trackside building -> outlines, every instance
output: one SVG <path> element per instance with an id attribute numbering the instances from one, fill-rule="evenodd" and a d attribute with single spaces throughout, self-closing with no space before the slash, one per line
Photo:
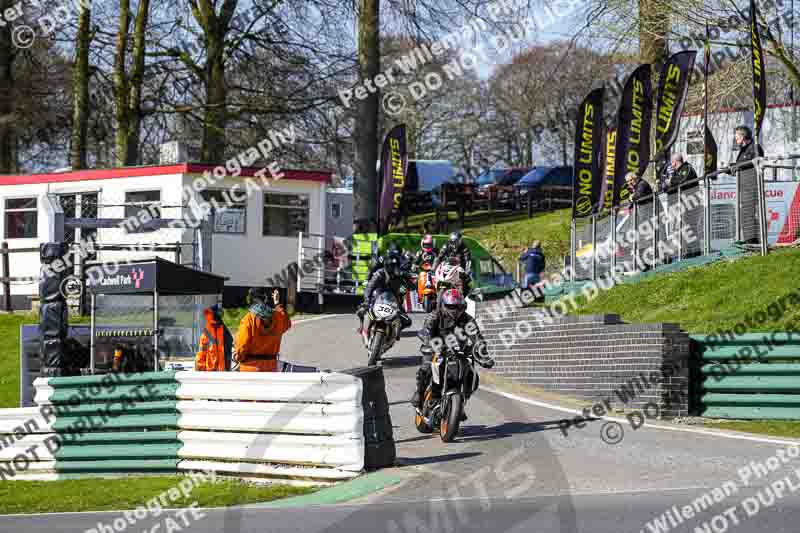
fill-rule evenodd
<path id="1" fill-rule="evenodd" d="M 65 241 L 74 243 L 89 240 L 97 244 L 88 260 L 113 261 L 159 257 L 228 277 L 226 300 L 241 294 L 248 287 L 265 284 L 268 279 L 286 279 L 281 274 L 298 257 L 298 235 L 326 235 L 327 190 L 332 178 L 332 172 L 282 169 L 269 180 L 261 167 L 242 168 L 240 175 L 206 179 L 216 166 L 194 163 L 21 175 L 0 176 L 0 238 L 9 247 L 10 296 L 1 287 L 0 304 L 10 297 L 13 309 L 30 309 L 31 297 L 38 294 L 37 279 L 40 267 L 38 244 L 53 240 L 55 214 L 50 199 L 57 198 L 65 220 L 81 221 L 78 228 L 66 224 Z M 159 227 L 128 223 L 137 220 L 162 219 Z M 207 205 L 214 205 L 213 217 L 208 214 Z"/>

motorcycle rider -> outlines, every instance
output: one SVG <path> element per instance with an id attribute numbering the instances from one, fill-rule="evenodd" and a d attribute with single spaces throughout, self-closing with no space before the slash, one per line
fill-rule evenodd
<path id="1" fill-rule="evenodd" d="M 368 283 L 372 277 L 379 269 L 383 268 L 386 258 L 393 256 L 397 256 L 401 255 L 401 251 L 399 247 L 396 243 L 391 242 L 385 255 L 379 256 L 376 260 L 370 267 L 367 278 L 366 278 Z"/>
<path id="2" fill-rule="evenodd" d="M 461 267 L 459 255 L 453 254 L 448 258 L 448 263 L 435 272 L 437 287 L 441 284 L 446 284 L 445 288 L 454 288 L 459 290 L 464 297 L 468 296 L 471 291 L 471 275 Z M 438 289 L 438 296 L 441 297 L 441 293 L 443 289 Z"/>
<path id="3" fill-rule="evenodd" d="M 434 240 L 432 235 L 426 233 L 420 243 L 420 249 L 414 257 L 414 268 L 419 269 L 421 265 L 427 262 L 433 265 L 438 254 L 438 250 L 434 246 Z"/>
<path id="4" fill-rule="evenodd" d="M 446 339 L 451 335 L 473 337 L 477 344 L 482 344 L 483 348 L 479 348 L 476 359 L 483 367 L 490 368 L 494 367 L 494 361 L 485 354 L 485 342 L 477 324 L 471 316 L 466 313 L 466 302 L 462 294 L 457 289 L 449 289 L 443 293 L 438 308 L 429 314 L 419 335 L 423 343 L 421 350 L 423 357 L 422 365 L 418 370 L 416 376 L 416 389 L 410 403 L 417 409 L 422 408 L 422 399 L 432 375 L 431 362 L 435 353 L 440 352 L 446 344 Z M 441 396 L 441 386 L 434 383 L 432 389 L 432 398 L 437 401 Z M 465 412 L 462 417 L 462 421 L 467 419 Z M 440 342 L 431 342 L 437 338 Z"/>
<path id="5" fill-rule="evenodd" d="M 447 243 L 439 252 L 434 265 L 434 271 L 444 261 L 454 254 L 458 256 L 460 260 L 460 264 L 468 274 L 472 272 L 471 265 L 471 253 L 469 249 L 463 242 L 462 236 L 460 232 L 453 232 L 450 235 Z"/>
<path id="6" fill-rule="evenodd" d="M 394 295 L 400 307 L 401 331 L 409 327 L 413 323 L 403 309 L 404 296 L 402 289 L 407 287 L 414 288 L 413 283 L 410 278 L 410 273 L 404 267 L 404 260 L 400 254 L 390 252 L 384 257 L 383 266 L 372 275 L 364 291 L 364 301 L 356 311 L 360 321 L 360 326 L 356 331 L 361 335 L 364 325 L 364 316 L 366 312 L 372 305 L 374 296 L 384 290 L 390 290 Z"/>

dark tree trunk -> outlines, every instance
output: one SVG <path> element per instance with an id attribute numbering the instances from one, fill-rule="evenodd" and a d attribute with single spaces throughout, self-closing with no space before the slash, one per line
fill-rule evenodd
<path id="1" fill-rule="evenodd" d="M 15 52 L 11 37 L 11 25 L 0 26 L 0 174 L 10 174 L 17 171 L 16 150 L 16 137 L 14 127 L 14 90 L 13 67 Z M 12 5 L 12 0 L 0 0 L 0 12 L 3 12 Z"/>
<path id="2" fill-rule="evenodd" d="M 89 80 L 90 76 L 89 63 L 89 55 L 91 39 L 91 11 L 89 2 L 81 2 L 76 43 L 76 55 L 73 67 L 72 79 L 73 97 L 73 108 L 70 156 L 70 163 L 73 169 L 82 169 L 87 167 L 87 137 L 89 113 Z"/>
<path id="3" fill-rule="evenodd" d="M 354 178 L 354 220 L 377 220 L 378 189 L 376 165 L 378 158 L 378 118 L 379 95 L 377 91 L 358 101 L 355 129 L 356 144 L 356 174 Z M 359 80 L 372 79 L 379 74 L 380 64 L 379 31 L 379 0 L 359 0 L 360 14 L 358 24 L 358 46 Z"/>

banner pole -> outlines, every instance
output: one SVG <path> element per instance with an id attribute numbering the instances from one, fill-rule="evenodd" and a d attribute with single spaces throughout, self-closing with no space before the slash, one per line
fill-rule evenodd
<path id="1" fill-rule="evenodd" d="M 577 273 L 576 258 L 576 219 L 572 218 L 571 224 L 571 228 L 570 263 L 571 268 L 570 271 L 570 281 L 575 281 Z"/>
<path id="2" fill-rule="evenodd" d="M 597 215 L 593 213 L 592 218 L 592 251 L 593 249 L 592 258 L 592 280 L 595 281 L 597 280 L 597 260 L 598 256 L 597 235 Z"/>
<path id="3" fill-rule="evenodd" d="M 708 177 L 704 177 L 705 208 L 704 231 L 705 235 L 704 252 L 708 256 L 711 252 L 711 241 L 712 237 L 711 232 L 711 200 L 710 181 Z"/>
<path id="4" fill-rule="evenodd" d="M 611 206 L 611 260 L 612 278 L 614 277 L 616 265 L 617 249 L 617 211 L 616 207 Z"/>

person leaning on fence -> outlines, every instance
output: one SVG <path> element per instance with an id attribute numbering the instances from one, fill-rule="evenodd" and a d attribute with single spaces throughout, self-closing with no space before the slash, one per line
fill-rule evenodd
<path id="1" fill-rule="evenodd" d="M 653 192 L 652 188 L 649 183 L 635 173 L 633 172 L 628 172 L 625 177 L 626 183 L 631 193 L 630 201 L 633 203 L 639 203 L 637 202 L 652 200 L 652 198 L 647 198 L 652 196 Z"/>
<path id="2" fill-rule="evenodd" d="M 233 343 L 232 335 L 222 320 L 222 309 L 218 304 L 204 310 L 205 326 L 200 338 L 199 349 L 196 355 L 195 366 L 195 371 L 231 371 L 231 366 Z"/>
<path id="3" fill-rule="evenodd" d="M 251 289 L 250 293 L 253 303 L 245 316 L 241 320 L 235 346 L 234 359 L 240 363 L 239 372 L 274 372 L 278 371 L 277 359 L 279 354 L 282 336 L 291 326 L 291 321 L 286 311 L 279 301 L 279 292 L 275 289 L 272 295 L 274 307 L 268 306 L 266 290 L 259 288 Z"/>
<path id="4" fill-rule="evenodd" d="M 680 185 L 694 185 L 698 177 L 694 169 L 690 163 L 686 162 L 681 154 L 674 154 L 671 159 L 671 166 L 673 170 L 669 183 L 670 188 L 679 186 Z"/>

